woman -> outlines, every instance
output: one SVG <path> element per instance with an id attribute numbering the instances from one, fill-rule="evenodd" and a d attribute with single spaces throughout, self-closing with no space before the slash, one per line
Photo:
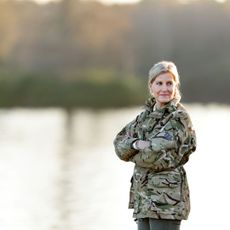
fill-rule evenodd
<path id="1" fill-rule="evenodd" d="M 185 172 L 183 165 L 188 161 L 190 154 L 196 149 L 196 139 L 190 118 L 184 107 L 180 104 L 179 77 L 175 64 L 171 62 L 163 61 L 154 65 L 149 72 L 149 90 L 152 97 L 148 99 L 143 112 L 138 115 L 135 119 L 124 127 L 116 136 L 114 143 L 116 153 L 121 160 L 135 162 L 134 172 L 131 181 L 129 208 L 134 208 L 133 216 L 137 220 L 138 230 L 179 230 L 180 226 L 181 220 L 187 219 L 190 209 L 189 190 Z"/>

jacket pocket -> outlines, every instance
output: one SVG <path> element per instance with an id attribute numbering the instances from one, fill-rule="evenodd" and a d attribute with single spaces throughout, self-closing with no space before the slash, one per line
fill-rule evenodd
<path id="1" fill-rule="evenodd" d="M 154 174 L 149 174 L 148 179 L 148 186 L 147 184 L 149 196 L 152 204 L 157 206 L 166 205 L 174 205 L 181 201 L 181 176 L 179 172 L 175 171 L 167 171 L 163 172 L 162 172 Z"/>
<path id="2" fill-rule="evenodd" d="M 132 175 L 130 182 L 131 183 L 129 195 L 129 203 L 128 207 L 129 209 L 133 209 L 134 207 L 134 196 L 135 192 L 133 182 L 133 177 Z"/>

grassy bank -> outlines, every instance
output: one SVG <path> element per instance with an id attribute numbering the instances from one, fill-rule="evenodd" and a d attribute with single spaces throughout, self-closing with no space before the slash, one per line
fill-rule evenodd
<path id="1" fill-rule="evenodd" d="M 12 107 L 16 106 L 27 107 L 46 107 L 55 106 L 68 108 L 79 107 L 101 108 L 110 107 L 130 106 L 134 105 L 141 104 L 145 101 L 147 95 L 146 84 L 137 78 L 133 79 L 122 77 L 114 77 L 104 78 L 103 75 L 91 77 L 77 78 L 65 78 L 43 75 L 30 75 L 32 74 L 18 77 L 1 77 L 0 82 L 0 107 Z"/>

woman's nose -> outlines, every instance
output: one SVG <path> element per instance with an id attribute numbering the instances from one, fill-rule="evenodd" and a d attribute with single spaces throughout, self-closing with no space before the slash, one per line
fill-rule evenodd
<path id="1" fill-rule="evenodd" d="M 162 90 L 165 91 L 167 90 L 167 85 L 165 84 L 162 85 Z"/>

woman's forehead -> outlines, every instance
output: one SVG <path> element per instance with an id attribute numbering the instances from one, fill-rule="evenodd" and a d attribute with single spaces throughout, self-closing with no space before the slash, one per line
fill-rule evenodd
<path id="1" fill-rule="evenodd" d="M 169 72 L 164 72 L 160 74 L 154 79 L 158 81 L 160 80 L 169 81 L 175 81 L 175 78 L 173 74 Z"/>

